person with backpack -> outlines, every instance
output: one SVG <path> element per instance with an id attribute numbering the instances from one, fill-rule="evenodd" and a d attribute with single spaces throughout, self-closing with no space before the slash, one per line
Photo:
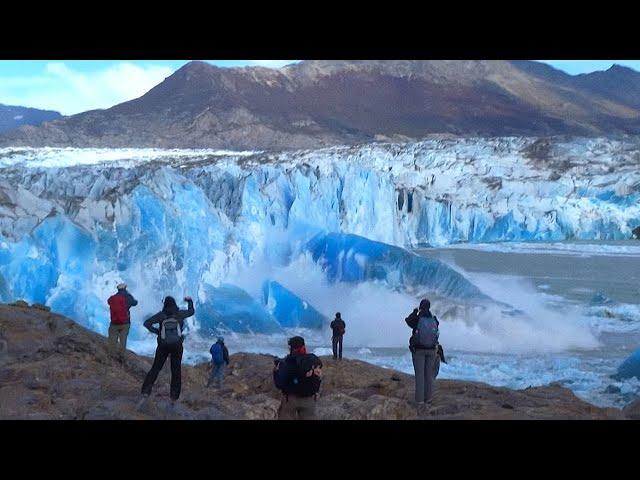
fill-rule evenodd
<path id="1" fill-rule="evenodd" d="M 439 369 L 438 341 L 439 337 L 439 321 L 430 311 L 430 301 L 424 298 L 420 303 L 419 308 L 415 309 L 405 320 L 408 326 L 412 328 L 412 335 L 409 342 L 409 348 L 412 354 L 416 382 L 415 399 L 419 409 L 423 405 L 430 405 L 433 395 L 435 378 Z"/>
<path id="2" fill-rule="evenodd" d="M 218 337 L 216 343 L 209 349 L 212 356 L 210 376 L 207 383 L 207 387 L 210 387 L 215 381 L 217 388 L 221 388 L 222 386 L 224 374 L 224 367 L 229 364 L 229 355 L 227 347 L 224 344 L 224 337 Z"/>
<path id="3" fill-rule="evenodd" d="M 334 320 L 330 323 L 330 327 L 332 330 L 332 338 L 333 360 L 342 359 L 343 337 L 345 333 L 346 325 L 344 321 L 342 320 L 340 312 L 337 312 Z"/>
<path id="4" fill-rule="evenodd" d="M 112 351 L 116 351 L 122 356 L 126 350 L 127 339 L 130 328 L 130 308 L 138 304 L 137 300 L 128 292 L 126 284 L 121 283 L 117 285 L 117 292 L 109 298 L 107 302 L 110 308 L 110 325 L 108 331 L 108 339 L 109 345 Z"/>
<path id="5" fill-rule="evenodd" d="M 180 310 L 173 297 L 168 296 L 164 300 L 163 310 L 144 321 L 144 327 L 157 336 L 157 346 L 152 367 L 146 376 L 142 386 L 142 392 L 143 398 L 141 403 L 150 396 L 152 387 L 167 358 L 170 356 L 171 372 L 170 397 L 173 403 L 179 398 L 181 389 L 181 362 L 183 353 L 184 329 L 184 319 L 193 316 L 195 312 L 192 298 L 188 296 L 184 298 L 188 305 L 188 310 Z"/>
<path id="6" fill-rule="evenodd" d="M 316 355 L 307 353 L 304 338 L 297 336 L 289 339 L 288 344 L 291 352 L 285 359 L 276 359 L 273 375 L 275 385 L 282 393 L 281 403 L 278 412 L 278 420 L 308 420 L 315 419 L 315 413 L 317 394 L 321 385 L 322 369 L 322 362 Z"/>

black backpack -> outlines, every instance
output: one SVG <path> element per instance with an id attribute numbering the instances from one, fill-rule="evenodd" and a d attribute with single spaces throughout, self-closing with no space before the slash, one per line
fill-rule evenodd
<path id="1" fill-rule="evenodd" d="M 317 373 L 321 374 L 322 362 L 315 354 L 304 354 L 300 355 L 290 355 L 284 361 L 280 363 L 279 368 L 288 368 L 287 376 L 287 383 L 283 385 L 275 385 L 286 393 L 301 397 L 310 397 L 316 395 L 320 388 L 321 382 L 321 378 Z"/>
<path id="2" fill-rule="evenodd" d="M 180 325 L 179 321 L 175 318 L 171 317 L 167 317 L 162 323 L 159 336 L 160 342 L 164 345 L 169 346 L 173 346 L 179 344 L 182 340 L 182 334 Z"/>

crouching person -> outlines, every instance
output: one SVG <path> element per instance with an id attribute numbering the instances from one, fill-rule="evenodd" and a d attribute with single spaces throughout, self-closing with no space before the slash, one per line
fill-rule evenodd
<path id="1" fill-rule="evenodd" d="M 322 372 L 322 362 L 317 356 L 306 352 L 305 342 L 302 337 L 296 336 L 289 340 L 290 353 L 285 359 L 276 359 L 273 375 L 275 386 L 282 391 L 282 398 L 278 413 L 278 419 L 285 420 L 310 420 L 316 418 L 315 414 L 317 394 L 320 388 Z"/>

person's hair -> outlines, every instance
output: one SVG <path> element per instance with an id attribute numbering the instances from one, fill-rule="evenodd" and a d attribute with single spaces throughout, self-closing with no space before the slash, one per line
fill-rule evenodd
<path id="1" fill-rule="evenodd" d="M 164 300 L 164 303 L 162 311 L 166 314 L 174 314 L 179 311 L 179 309 L 174 298 L 170 296 L 166 296 Z"/>
<path id="2" fill-rule="evenodd" d="M 423 311 L 430 313 L 430 301 L 427 299 L 423 299 L 420 303 L 420 310 Z"/>
<path id="3" fill-rule="evenodd" d="M 336 313 L 336 318 L 341 318 L 341 313 L 339 312 Z"/>
<path id="4" fill-rule="evenodd" d="M 296 336 L 289 339 L 288 344 L 291 349 L 298 348 L 305 346 L 305 342 L 303 337 L 299 336 Z"/>

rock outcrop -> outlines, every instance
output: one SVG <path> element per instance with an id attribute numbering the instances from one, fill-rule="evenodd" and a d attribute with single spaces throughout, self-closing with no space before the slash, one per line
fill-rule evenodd
<path id="1" fill-rule="evenodd" d="M 183 392 L 179 403 L 171 408 L 168 396 L 169 371 L 168 362 L 158 379 L 151 398 L 143 408 L 137 409 L 141 383 L 151 364 L 151 360 L 128 351 L 122 361 L 110 352 L 105 338 L 55 313 L 21 304 L 21 306 L 0 305 L 0 419 L 257 419 L 276 419 L 280 393 L 273 387 L 271 372 L 273 363 L 270 355 L 238 353 L 232 355 L 222 390 L 206 389 L 207 365 L 183 366 Z M 569 390 L 558 385 L 533 388 L 517 391 L 474 382 L 439 380 L 431 411 L 424 418 L 431 419 L 624 419 L 626 414 L 617 409 L 596 407 L 579 399 Z M 411 404 L 414 383 L 413 376 L 356 360 L 335 361 L 323 356 L 324 380 L 316 408 L 320 419 L 376 419 L 394 420 L 417 419 L 416 410 Z"/>

